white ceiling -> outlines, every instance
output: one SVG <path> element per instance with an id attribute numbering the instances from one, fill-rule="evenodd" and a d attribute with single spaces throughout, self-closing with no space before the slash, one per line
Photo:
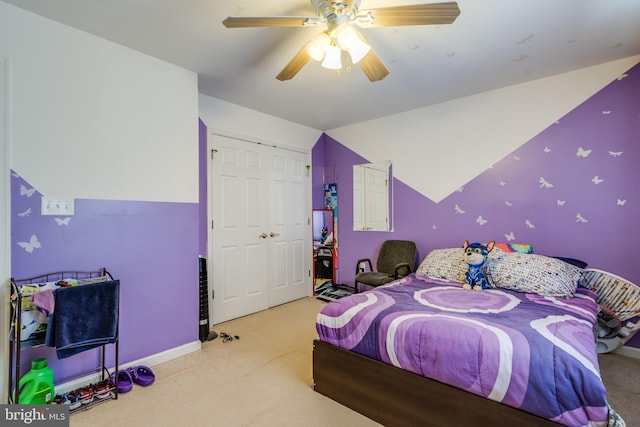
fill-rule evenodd
<path id="1" fill-rule="evenodd" d="M 320 28 L 225 28 L 221 22 L 228 16 L 314 16 L 310 0 L 3 0 L 9 3 L 196 72 L 201 93 L 320 130 L 328 130 L 477 93 L 640 54 L 640 0 L 457 0 L 461 14 L 453 24 L 438 26 L 414 26 L 360 29 L 391 73 L 383 80 L 372 84 L 356 66 L 350 73 L 343 71 L 339 76 L 311 60 L 292 81 L 279 81 L 274 77 Z M 361 9 L 437 2 L 426 0 L 362 0 Z"/>

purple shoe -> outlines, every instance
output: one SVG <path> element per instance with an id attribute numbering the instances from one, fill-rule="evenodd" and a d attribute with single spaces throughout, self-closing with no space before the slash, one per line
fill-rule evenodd
<path id="1" fill-rule="evenodd" d="M 147 386 L 152 384 L 155 380 L 155 376 L 151 369 L 143 365 L 130 368 L 128 370 L 132 379 L 134 383 L 143 386 Z"/>
<path id="2" fill-rule="evenodd" d="M 118 379 L 116 383 L 115 372 L 109 376 L 111 383 L 115 386 L 117 383 L 117 389 L 119 393 L 125 393 L 130 391 L 133 387 L 133 381 L 131 375 L 128 370 L 118 370 Z"/>

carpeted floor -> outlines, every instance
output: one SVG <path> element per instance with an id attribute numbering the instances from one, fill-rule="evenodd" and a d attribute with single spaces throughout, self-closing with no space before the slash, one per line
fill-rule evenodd
<path id="1" fill-rule="evenodd" d="M 640 359 L 631 358 L 612 353 L 598 355 L 602 379 L 607 389 L 607 397 L 610 404 L 616 412 L 618 412 L 626 422 L 627 427 L 640 427 Z"/>
<path id="2" fill-rule="evenodd" d="M 147 388 L 137 386 L 129 393 L 121 394 L 119 399 L 73 415 L 70 423 L 71 427 L 134 426 L 203 426 L 234 427 L 238 426 L 293 427 L 356 427 L 380 425 L 313 391 L 311 359 L 313 339 L 317 337 L 314 324 L 316 315 L 325 303 L 310 297 L 212 327 L 214 331 L 240 336 L 226 343 L 220 338 L 204 343 L 201 351 L 152 367 L 157 381 Z M 640 411 L 637 400 L 640 395 L 640 360 L 612 354 L 600 355 L 603 378 L 608 388 L 610 404 L 623 416 L 629 427 L 640 427 Z"/>
<path id="3" fill-rule="evenodd" d="M 306 298 L 216 326 L 212 330 L 241 337 L 224 343 L 220 338 L 204 343 L 201 351 L 152 367 L 157 381 L 147 388 L 135 386 L 131 392 L 121 395 L 117 401 L 110 401 L 84 412 L 72 414 L 71 427 L 132 426 L 179 426 L 211 426 L 224 427 L 247 426 L 284 427 L 333 427 L 346 426 L 353 427 L 380 426 L 374 422 L 313 391 L 311 358 L 313 338 L 317 338 L 314 325 L 316 315 L 324 303 L 314 298 Z"/>

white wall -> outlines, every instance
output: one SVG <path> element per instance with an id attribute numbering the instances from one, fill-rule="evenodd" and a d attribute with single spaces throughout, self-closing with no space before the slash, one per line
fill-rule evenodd
<path id="1" fill-rule="evenodd" d="M 439 202 L 546 128 L 640 61 L 640 55 L 576 71 L 459 99 L 374 120 L 327 131 L 329 136 L 371 161 L 392 160 L 394 176 L 435 202 Z"/>
<path id="2" fill-rule="evenodd" d="M 323 133 L 319 130 L 304 126 L 218 99 L 200 94 L 199 99 L 199 111 L 200 117 L 207 127 L 209 133 L 216 133 L 250 140 L 256 142 L 269 143 L 284 148 L 289 148 L 308 153 Z"/>
<path id="3" fill-rule="evenodd" d="M 198 118 L 197 77 L 194 73 L 113 43 L 0 2 L 0 57 L 10 58 L 12 66 L 11 138 L 12 148 L 10 166 L 44 194 L 80 198 L 153 201 L 198 202 L 197 158 L 198 152 Z"/>

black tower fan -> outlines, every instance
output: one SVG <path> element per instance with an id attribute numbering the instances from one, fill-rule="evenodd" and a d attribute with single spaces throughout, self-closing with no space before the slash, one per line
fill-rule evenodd
<path id="1" fill-rule="evenodd" d="M 215 339 L 218 335 L 216 332 L 210 331 L 209 317 L 208 290 L 208 283 L 206 263 L 206 258 L 199 256 L 199 292 L 200 306 L 199 313 L 200 311 L 199 324 L 199 338 L 201 342 L 208 341 Z"/>

